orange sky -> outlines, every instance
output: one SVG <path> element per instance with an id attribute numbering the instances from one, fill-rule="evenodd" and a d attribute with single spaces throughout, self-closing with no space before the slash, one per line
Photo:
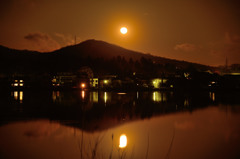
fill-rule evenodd
<path id="1" fill-rule="evenodd" d="M 121 46 L 130 49 L 169 58 L 194 62 L 210 65 L 224 65 L 227 56 L 229 64 L 236 63 L 240 63 L 240 13 L 237 0 L 136 0 L 123 0 L 119 1 L 107 0 L 89 0 L 87 1 L 79 0 L 0 0 L 0 44 L 11 48 L 36 50 L 44 52 L 54 50 L 67 45 L 74 44 L 74 37 L 76 34 L 78 43 L 88 39 L 94 39 L 101 40 Z M 124 36 L 120 34 L 119 30 L 122 25 L 128 27 L 128 34 Z"/>

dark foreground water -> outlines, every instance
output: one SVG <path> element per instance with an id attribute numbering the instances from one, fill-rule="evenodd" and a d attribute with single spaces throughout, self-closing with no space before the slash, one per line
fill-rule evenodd
<path id="1" fill-rule="evenodd" d="M 166 159 L 170 158 L 175 159 L 235 159 L 240 158 L 240 93 L 234 92 L 156 92 L 102 92 L 72 91 L 22 91 L 2 92 L 0 95 L 0 115 L 1 119 L 0 132 L 0 158 L 7 159 L 84 159 L 92 158 L 99 159 L 118 159 L 122 158 L 139 159 Z M 120 136 L 124 135 L 120 144 Z"/>

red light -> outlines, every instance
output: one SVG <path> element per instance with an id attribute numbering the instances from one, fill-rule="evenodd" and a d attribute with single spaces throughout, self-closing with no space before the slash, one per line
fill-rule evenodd
<path id="1" fill-rule="evenodd" d="M 86 85 L 83 83 L 81 85 L 82 88 L 85 88 Z"/>

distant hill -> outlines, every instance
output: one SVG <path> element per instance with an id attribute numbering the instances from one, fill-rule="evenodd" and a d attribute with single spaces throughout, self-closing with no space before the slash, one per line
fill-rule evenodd
<path id="1" fill-rule="evenodd" d="M 189 67 L 193 67 L 199 70 L 206 70 L 212 68 L 209 66 L 193 63 L 184 61 L 180 61 L 161 57 L 151 55 L 126 49 L 103 41 L 92 40 L 88 40 L 76 45 L 68 46 L 55 51 L 46 53 L 42 53 L 34 51 L 9 49 L 0 45 L 0 72 L 4 73 L 19 72 L 28 73 L 43 72 L 70 71 L 74 71 L 79 69 L 84 66 L 87 66 L 91 68 L 96 72 L 113 73 L 120 70 L 124 70 L 128 69 L 132 71 L 137 70 L 144 70 L 146 65 L 150 68 L 147 70 L 153 70 L 149 67 L 154 67 L 156 66 L 163 69 L 167 66 L 178 68 L 185 69 Z"/>

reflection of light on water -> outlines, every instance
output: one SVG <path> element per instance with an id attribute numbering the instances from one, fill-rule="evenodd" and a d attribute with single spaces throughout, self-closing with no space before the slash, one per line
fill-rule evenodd
<path id="1" fill-rule="evenodd" d="M 85 97 L 85 91 L 82 91 L 81 94 L 83 100 Z"/>
<path id="2" fill-rule="evenodd" d="M 137 100 L 139 97 L 139 92 L 137 92 Z"/>
<path id="3" fill-rule="evenodd" d="M 23 91 L 18 92 L 20 91 L 15 91 L 12 93 L 12 97 L 13 96 L 15 100 L 19 100 L 20 102 L 21 104 L 23 100 Z"/>
<path id="4" fill-rule="evenodd" d="M 212 93 L 212 100 L 215 101 L 215 93 Z"/>
<path id="5" fill-rule="evenodd" d="M 19 94 L 19 99 L 21 103 L 23 99 L 23 91 L 20 91 Z"/>
<path id="6" fill-rule="evenodd" d="M 214 102 L 215 100 L 215 93 L 213 92 L 209 92 L 209 96 L 212 101 Z"/>
<path id="7" fill-rule="evenodd" d="M 186 99 L 184 101 L 184 106 L 187 107 L 189 106 L 189 101 L 190 100 Z"/>
<path id="8" fill-rule="evenodd" d="M 166 94 L 165 93 L 161 93 L 157 91 L 153 92 L 153 101 L 156 102 L 162 102 L 166 101 Z"/>
<path id="9" fill-rule="evenodd" d="M 56 92 L 54 90 L 52 93 L 52 97 L 53 101 L 56 101 Z"/>
<path id="10" fill-rule="evenodd" d="M 97 104 L 98 100 L 98 92 L 92 92 L 93 94 L 93 102 L 96 102 Z"/>
<path id="11" fill-rule="evenodd" d="M 17 100 L 18 100 L 18 91 L 14 91 L 14 99 Z"/>
<path id="12" fill-rule="evenodd" d="M 127 145 L 127 136 L 124 134 L 123 133 L 120 137 L 120 141 L 119 148 L 125 148 Z"/>
<path id="13" fill-rule="evenodd" d="M 127 93 L 121 92 L 117 93 L 117 94 L 121 95 L 125 95 Z"/>
<path id="14" fill-rule="evenodd" d="M 54 102 L 58 99 L 59 101 L 60 92 L 58 91 L 53 91 L 52 94 L 52 98 Z"/>
<path id="15" fill-rule="evenodd" d="M 107 99 L 107 92 L 104 92 L 104 102 L 106 105 Z"/>
<path id="16" fill-rule="evenodd" d="M 92 91 L 94 92 L 89 92 L 90 98 L 89 96 L 90 102 L 98 103 L 98 91 Z"/>

